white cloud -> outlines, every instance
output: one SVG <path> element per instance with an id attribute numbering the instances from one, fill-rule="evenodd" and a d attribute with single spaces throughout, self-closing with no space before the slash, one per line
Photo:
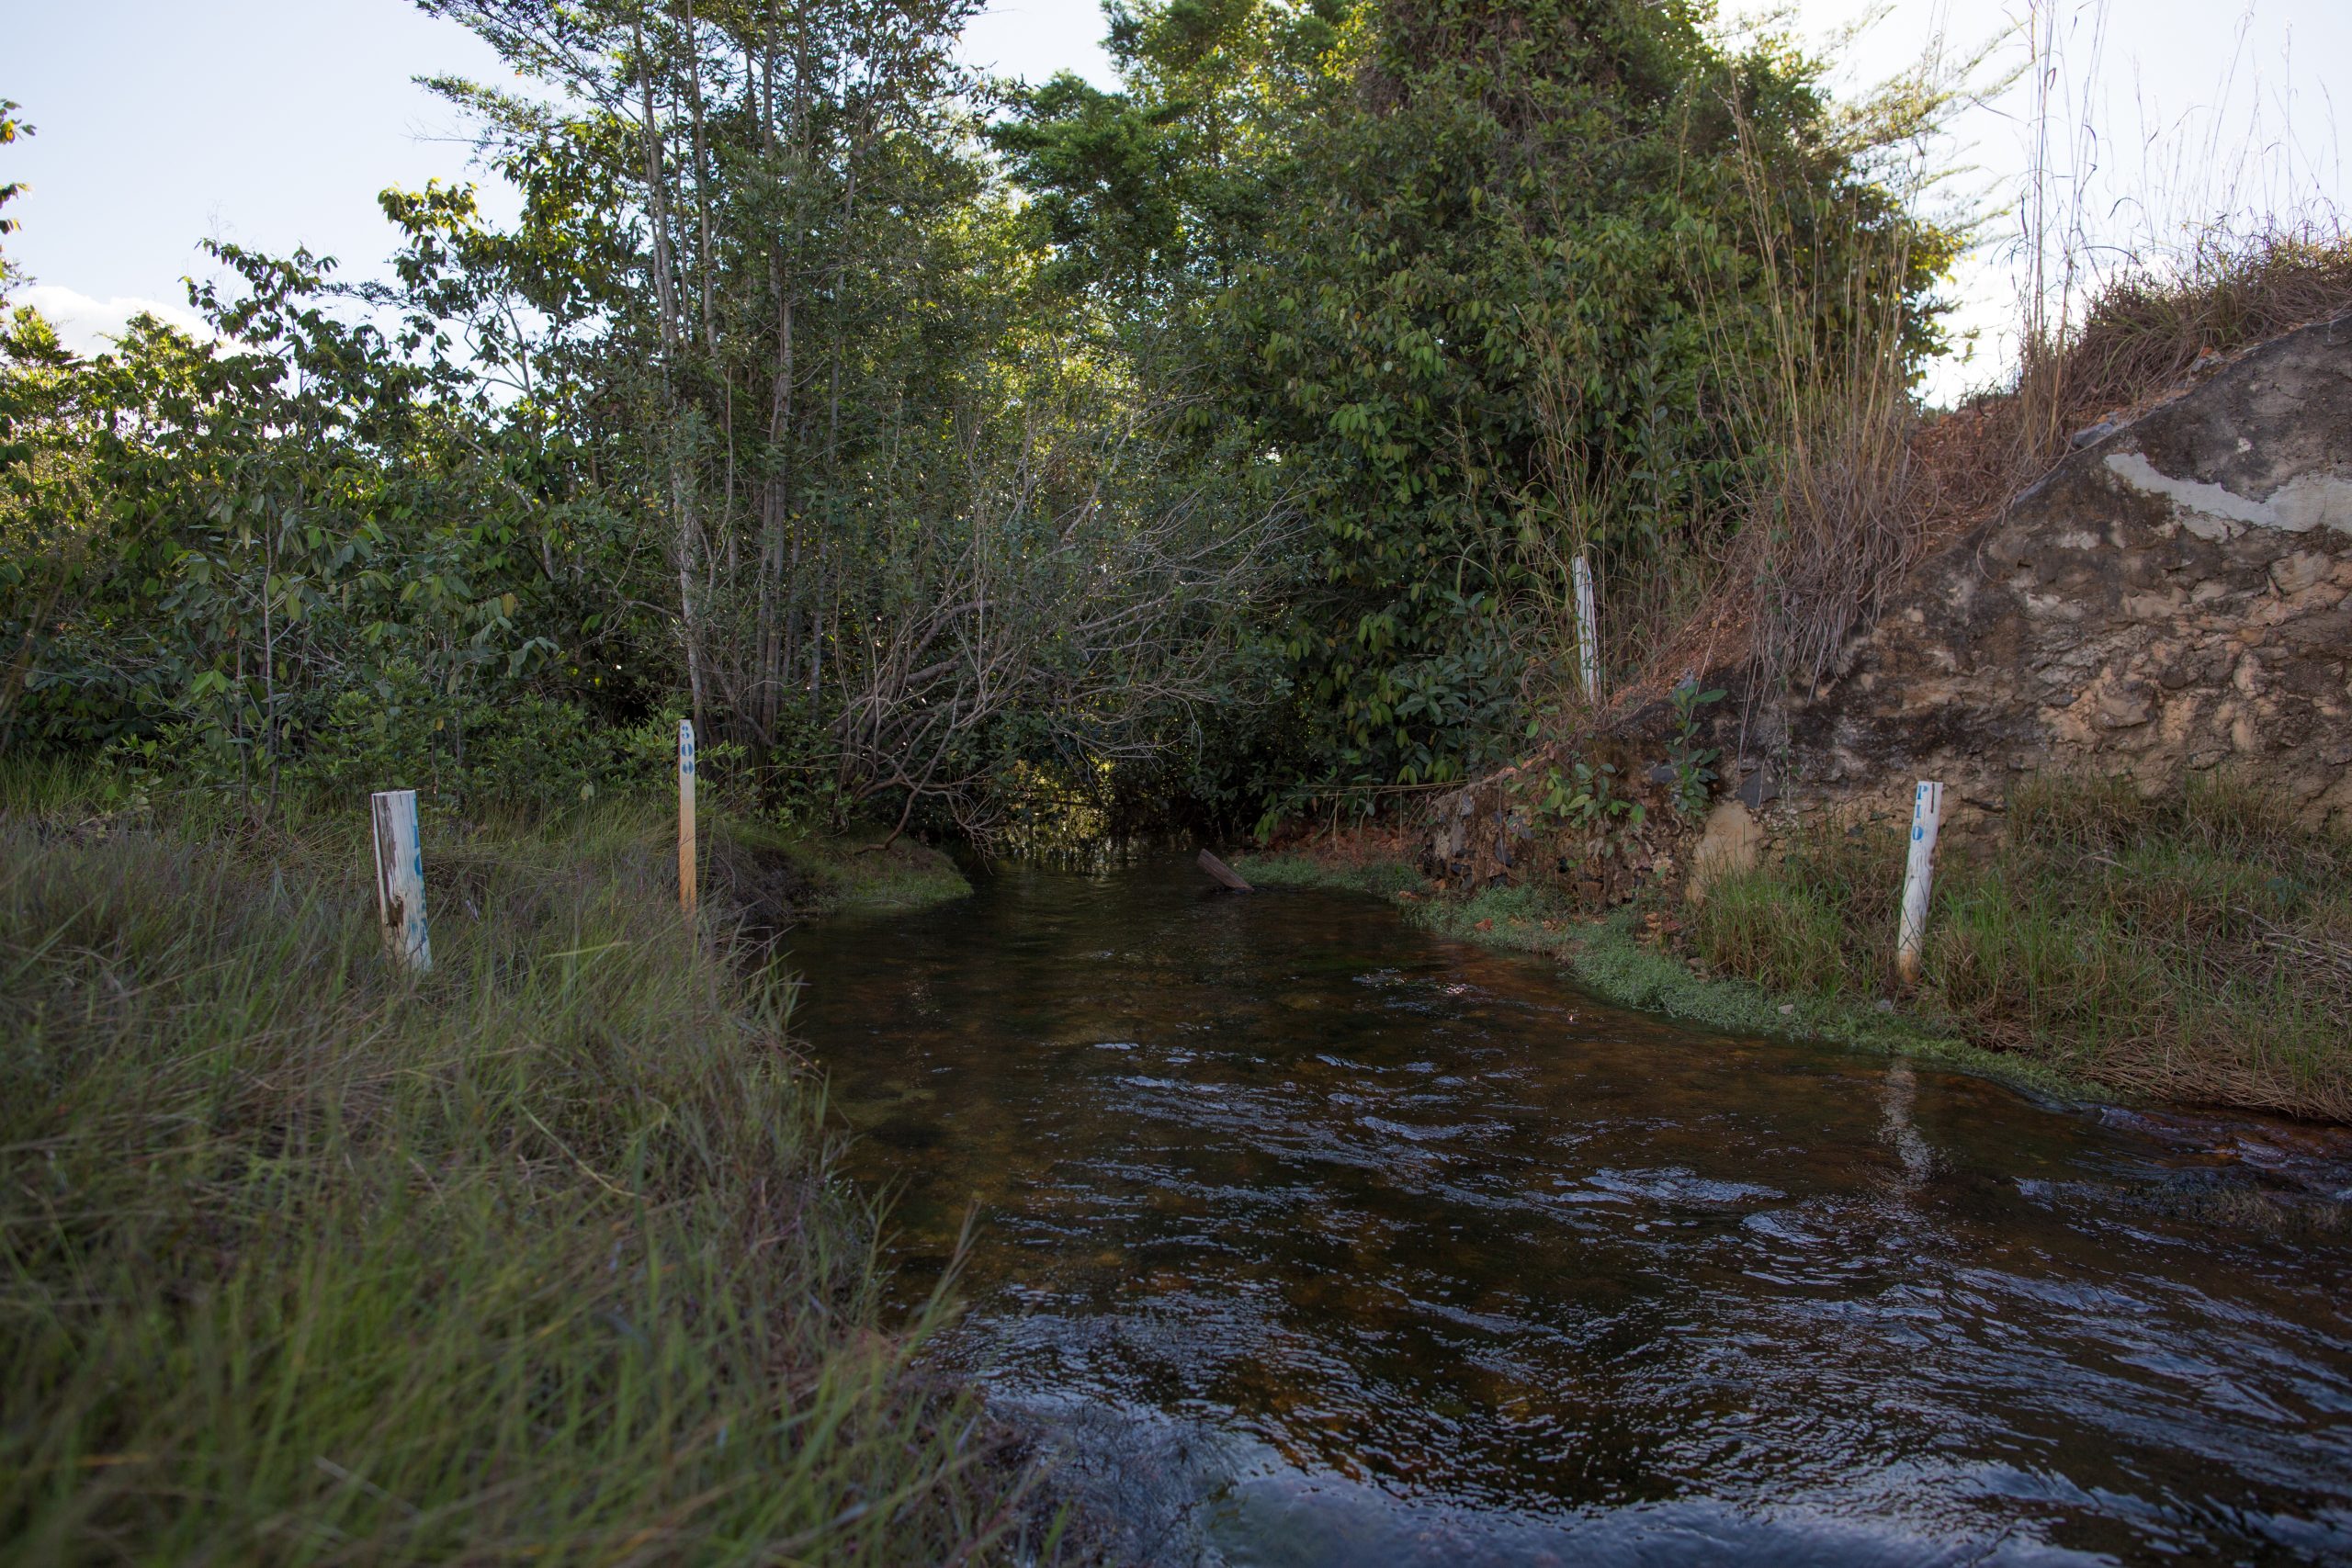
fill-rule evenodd
<path id="1" fill-rule="evenodd" d="M 100 300 L 69 288 L 53 285 L 33 285 L 10 296 L 10 304 L 31 306 L 55 328 L 62 344 L 78 354 L 91 355 L 110 349 L 131 318 L 142 311 L 199 337 L 210 333 L 206 323 L 185 306 L 141 297 L 119 296 Z"/>

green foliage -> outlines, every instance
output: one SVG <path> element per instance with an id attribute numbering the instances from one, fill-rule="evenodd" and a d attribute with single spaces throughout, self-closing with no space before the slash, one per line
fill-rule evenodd
<path id="1" fill-rule="evenodd" d="M 1824 998 L 1878 997 L 1889 987 L 1905 847 L 1901 829 L 1887 824 L 1840 826 L 1832 824 L 1794 839 L 1781 862 L 1709 881 L 1704 901 L 1693 914 L 1693 945 L 1710 964 L 1774 990 Z"/>
<path id="2" fill-rule="evenodd" d="M 9 687 L 0 690 L 0 740 L 78 750 L 119 740 L 186 757 L 194 772 L 261 790 L 313 750 L 320 730 L 353 694 L 393 683 L 433 690 L 453 710 L 522 690 L 552 662 L 556 598 L 547 570 L 567 519 L 513 493 L 514 473 L 475 441 L 481 433 L 435 394 L 433 380 L 368 326 L 338 318 L 323 265 L 300 254 L 282 262 L 215 246 L 244 288 L 196 293 L 221 337 L 201 343 L 142 316 L 115 350 L 85 362 L 64 352 L 38 315 L 20 310 L 0 340 L 0 412 L 13 439 L 0 471 L 0 546 L 15 569 L 0 607 L 17 657 Z"/>
<path id="3" fill-rule="evenodd" d="M 21 120 L 16 113 L 22 107 L 13 100 L 0 98 L 0 146 L 9 146 L 21 138 L 36 134 L 36 128 Z M 0 181 L 0 209 L 23 196 L 28 188 L 21 181 Z M 0 238 L 15 232 L 22 226 L 19 220 L 0 214 Z M 5 297 L 6 286 L 12 276 L 5 257 L 0 257 L 0 297 Z"/>
<path id="4" fill-rule="evenodd" d="M 854 822 L 841 833 L 812 832 L 791 822 L 736 816 L 720 818 L 713 829 L 718 854 L 730 859 L 740 851 L 763 869 L 782 862 L 797 882 L 780 901 L 793 918 L 817 918 L 846 913 L 894 913 L 935 905 L 971 894 L 971 885 L 951 859 L 937 850 L 899 835 L 885 843 L 888 829 Z M 745 880 L 756 880 L 761 872 L 753 870 Z"/>
<path id="5" fill-rule="evenodd" d="M 488 41 L 528 87 L 436 80 L 522 197 L 514 221 L 492 222 L 466 186 L 383 192 L 398 248 L 383 284 L 339 285 L 330 260 L 215 248 L 231 281 L 194 291 L 214 333 L 200 340 L 141 320 L 113 351 L 82 360 L 20 312 L 0 347 L 0 748 L 141 748 L 260 806 L 291 776 L 353 787 L 359 767 L 423 768 L 451 800 L 522 783 L 535 804 L 605 784 L 578 730 L 683 710 L 709 742 L 741 744 L 776 808 L 837 824 L 857 811 L 986 834 L 1044 784 L 1106 814 L 1233 819 L 1312 799 L 1352 804 L 1510 761 L 1530 723 L 1569 709 L 1567 561 L 1588 552 L 1605 584 L 1604 660 L 1622 667 L 1645 615 L 1714 569 L 1770 437 L 1751 420 L 1789 353 L 1924 344 L 1944 238 L 1908 219 L 1805 62 L 1770 46 L 1727 54 L 1697 6 L 1632 0 L 1142 0 L 1110 12 L 1118 92 L 1068 78 L 1005 88 L 1012 113 L 982 128 L 952 45 L 976 0 L 761 0 L 696 9 L 529 0 L 425 0 Z M 507 760 L 509 734 L 553 748 L 544 771 Z M 1808 268 L 1861 281 L 1844 293 L 1793 290 Z M 430 712 L 432 740 L 391 731 Z"/>
<path id="6" fill-rule="evenodd" d="M 352 799 L 384 787 L 417 787 L 425 799 L 444 807 L 530 816 L 616 795 L 658 793 L 670 787 L 676 765 L 678 712 L 663 711 L 628 727 L 601 721 L 576 704 L 527 692 L 493 702 L 447 703 L 413 665 L 394 664 L 375 686 L 339 696 L 291 779 L 322 793 Z M 705 793 L 743 761 L 742 747 L 723 741 L 696 749 Z"/>
<path id="7" fill-rule="evenodd" d="M 1702 693 L 1694 678 L 1677 684 L 1670 695 L 1675 725 L 1668 739 L 1668 764 L 1675 773 L 1670 784 L 1671 802 L 1678 816 L 1686 822 L 1694 821 L 1706 810 L 1716 776 L 1711 764 L 1720 757 L 1720 749 L 1698 747 L 1697 737 L 1702 708 L 1724 700 L 1727 693 L 1721 687 Z"/>
<path id="8" fill-rule="evenodd" d="M 1633 856 L 1640 848 L 1640 831 L 1646 820 L 1646 806 L 1624 795 L 1615 763 L 1605 761 L 1595 763 L 1578 760 L 1566 776 L 1555 766 L 1547 770 L 1544 792 L 1538 805 L 1543 812 L 1586 836 L 1594 853 Z"/>
<path id="9" fill-rule="evenodd" d="M 1342 862 L 1319 860 L 1308 854 L 1283 853 L 1238 856 L 1233 863 L 1245 878 L 1259 886 L 1313 888 L 1360 892 L 1394 899 L 1408 894 L 1419 898 L 1427 882 L 1412 866 L 1395 861 Z"/>
<path id="10" fill-rule="evenodd" d="M 1004 131 L 1064 269 L 1094 274 L 1105 308 L 1137 312 L 1147 367 L 1166 363 L 1191 400 L 1180 425 L 1198 462 L 1250 473 L 1295 498 L 1315 527 L 1267 631 L 1289 668 L 1283 686 L 1306 731 L 1310 776 L 1359 783 L 1445 779 L 1497 762 L 1553 682 L 1544 664 L 1566 647 L 1566 561 L 1585 547 L 1630 599 L 1720 546 L 1747 461 L 1724 378 L 1770 375 L 1765 322 L 1780 255 L 1758 249 L 1752 174 L 1766 171 L 1770 199 L 1801 214 L 1808 262 L 1869 248 L 1876 231 L 1905 223 L 1892 197 L 1871 184 L 1799 59 L 1764 50 L 1733 59 L 1705 39 L 1697 7 L 1603 0 L 1308 6 L 1238 0 L 1136 6 L 1114 34 L 1128 83 L 1120 96 L 1056 83 L 1024 100 L 1025 121 Z M 1911 268 L 1876 288 L 1919 305 L 1947 251 L 1923 243 Z M 1814 329 L 1832 343 L 1859 326 L 1831 311 Z"/>

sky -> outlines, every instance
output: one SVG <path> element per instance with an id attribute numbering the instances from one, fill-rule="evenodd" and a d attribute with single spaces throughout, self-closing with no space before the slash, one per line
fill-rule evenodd
<path id="1" fill-rule="evenodd" d="M 17 99 L 39 134 L 0 151 L 0 177 L 32 186 L 9 210 L 24 226 L 4 243 L 35 284 L 17 296 L 58 321 L 69 343 L 91 349 L 139 308 L 188 321 L 182 277 L 205 269 L 196 244 L 209 235 L 278 252 L 301 244 L 345 260 L 347 275 L 373 275 L 392 243 L 374 195 L 386 186 L 477 175 L 458 116 L 413 79 L 430 73 L 512 80 L 491 50 L 459 27 L 426 17 L 403 0 L 0 0 L 13 9 L 0 96 Z M 2057 19 L 2051 76 L 2063 124 L 2097 123 L 2099 138 L 2061 137 L 2049 160 L 2107 256 L 2165 239 L 2219 209 L 2351 209 L 2335 94 L 2352 118 L 2352 3 L 2320 0 L 2040 0 Z M 1984 213 L 1984 243 L 1953 279 L 1954 324 L 1973 340 L 1929 376 L 1928 394 L 1943 401 L 1996 378 L 2007 362 L 2022 262 L 2010 207 L 2029 160 L 2026 80 L 1964 107 L 1930 158 L 1947 175 L 1937 196 Z M 2019 25 L 2033 0 L 1794 0 L 1775 22 L 1836 62 L 1832 82 L 1853 96 L 1913 65 L 1940 35 L 1955 55 L 2005 38 L 1976 80 L 1988 85 L 2025 62 Z M 963 39 L 968 62 L 1035 79 L 1067 68 L 1113 86 L 1097 0 L 997 0 Z"/>

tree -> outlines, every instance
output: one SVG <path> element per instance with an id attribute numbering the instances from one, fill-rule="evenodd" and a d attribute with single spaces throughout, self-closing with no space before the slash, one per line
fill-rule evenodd
<path id="1" fill-rule="evenodd" d="M 1090 338 L 1082 306 L 1050 286 L 1016 200 L 976 137 L 965 103 L 975 86 L 951 59 L 972 1 L 554 6 L 520 0 L 432 0 L 428 8 L 468 23 L 557 96 L 555 104 L 450 81 L 441 88 L 481 116 L 486 149 L 526 192 L 524 222 L 513 235 L 485 235 L 467 203 L 429 192 L 394 203 L 413 236 L 407 304 L 419 321 L 460 319 L 528 384 L 532 407 L 562 407 L 568 439 L 627 476 L 641 531 L 664 539 L 666 581 L 632 581 L 639 609 L 662 599 L 679 674 L 705 727 L 785 766 L 812 727 L 828 738 L 833 797 L 909 812 L 927 799 L 969 829 L 992 819 L 1006 782 L 1028 767 L 1071 769 L 1140 748 L 1155 705 L 1202 701 L 1227 587 L 1268 531 L 1269 512 L 1213 513 L 1166 491 L 1140 452 L 1133 379 Z"/>
<path id="2" fill-rule="evenodd" d="M 22 121 L 16 112 L 22 107 L 11 99 L 0 98 L 0 146 L 11 145 L 20 138 L 36 134 L 36 128 Z M 4 253 L 0 253 L 0 304 L 4 304 L 10 288 L 19 276 Z M 19 180 L 0 181 L 0 209 L 24 195 L 28 187 Z M 0 212 L 0 239 L 18 231 L 22 221 Z"/>
<path id="3" fill-rule="evenodd" d="M 1445 779 L 1508 760 L 1530 714 L 1555 697 L 1571 637 L 1566 562 L 1589 549 L 1619 604 L 1670 598 L 1679 576 L 1721 553 L 1752 446 L 1726 380 L 1770 374 L 1767 318 L 1783 269 L 1871 250 L 1873 232 L 1908 221 L 1862 168 L 1801 59 L 1768 46 L 1729 56 L 1702 32 L 1702 6 L 1628 0 L 1363 0 L 1344 6 L 1268 0 L 1171 0 L 1115 14 L 1126 91 L 1092 97 L 1065 85 L 1028 96 L 1024 123 L 999 134 L 1024 176 L 1049 188 L 1039 207 L 1063 268 L 1091 273 L 1102 297 L 1134 302 L 1143 362 L 1184 389 L 1197 462 L 1277 474 L 1313 521 L 1315 543 L 1265 632 L 1287 664 L 1310 777 L 1363 786 Z M 1928 237 L 1875 289 L 1919 319 L 1945 248 Z M 1767 171 L 1765 200 L 1804 215 L 1800 243 L 1767 253 L 1754 219 L 1753 169 Z M 1851 334 L 1857 322 L 1826 316 L 1808 326 L 1826 344 Z M 1145 287 L 1125 276 L 1148 255 L 1160 270 Z"/>

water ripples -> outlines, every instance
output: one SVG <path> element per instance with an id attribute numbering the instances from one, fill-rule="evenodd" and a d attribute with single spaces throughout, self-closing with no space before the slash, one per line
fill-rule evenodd
<path id="1" fill-rule="evenodd" d="M 860 1175 L 896 1183 L 907 1292 L 920 1293 L 975 1201 L 984 1222 L 965 1282 L 975 1309 L 940 1352 L 1059 1435 L 1073 1476 L 1119 1515 L 1140 1560 L 1250 1562 L 2016 1562 L 2352 1560 L 2352 1247 L 2201 1222 L 2144 1197 L 2255 1180 L 2322 1195 L 2352 1185 L 2338 1148 L 2301 1128 L 2130 1111 L 2072 1113 L 1923 1066 L 1782 1043 L 1708 1037 L 1592 1004 L 1542 966 L 1433 942 L 1369 902 L 1317 894 L 1199 898 L 1176 867 L 1143 863 L 1092 875 L 1009 868 L 964 905 L 875 926 L 841 922 L 794 936 L 804 1028 L 858 1126 Z"/>

